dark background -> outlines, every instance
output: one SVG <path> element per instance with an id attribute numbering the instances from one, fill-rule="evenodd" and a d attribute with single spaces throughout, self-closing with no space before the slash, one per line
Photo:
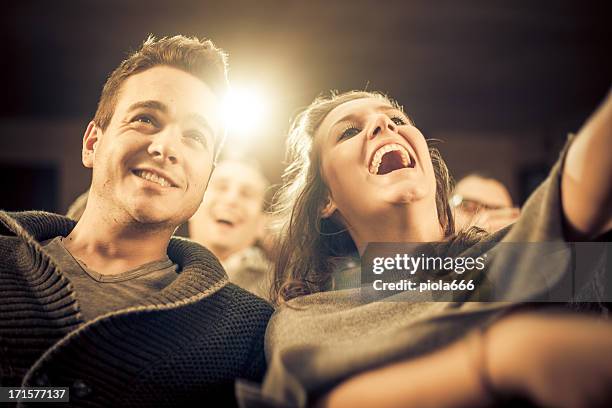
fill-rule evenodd
<path id="1" fill-rule="evenodd" d="M 507 183 L 516 202 L 521 202 L 555 160 L 568 132 L 576 131 L 609 90 L 612 78 L 612 9 L 610 1 L 395 1 L 267 1 L 128 1 L 108 0 L 104 1 L 53 1 L 13 2 L 4 6 L 0 18 L 0 71 L 3 77 L 0 104 L 0 164 L 2 187 L 0 208 L 15 210 L 37 208 L 64 212 L 72 200 L 88 187 L 90 174 L 80 163 L 80 142 L 85 127 L 95 110 L 99 93 L 107 76 L 131 50 L 135 50 L 150 32 L 157 36 L 180 34 L 208 37 L 230 54 L 230 79 L 235 84 L 257 84 L 267 93 L 270 105 L 262 126 L 251 131 L 249 142 L 228 143 L 230 149 L 240 145 L 261 161 L 269 178 L 278 183 L 283 166 L 284 139 L 291 117 L 321 92 L 331 89 L 366 89 L 386 92 L 399 101 L 426 136 L 442 139 L 441 150 L 456 178 L 474 170 L 484 171 Z"/>

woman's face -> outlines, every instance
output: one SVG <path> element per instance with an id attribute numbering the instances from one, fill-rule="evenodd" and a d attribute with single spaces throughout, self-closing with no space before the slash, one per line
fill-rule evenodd
<path id="1" fill-rule="evenodd" d="M 417 128 L 411 125 L 409 120 L 403 112 L 393 107 L 386 99 L 373 97 L 349 101 L 334 108 L 324 119 L 315 136 L 315 146 L 321 154 L 321 171 L 325 182 L 330 191 L 330 204 L 324 212 L 323 216 L 329 216 L 337 208 L 344 222 L 355 226 L 355 221 L 369 219 L 373 216 L 382 216 L 393 208 L 397 209 L 403 206 L 420 203 L 417 207 L 435 206 L 435 194 L 436 184 L 434 171 L 425 138 Z"/>

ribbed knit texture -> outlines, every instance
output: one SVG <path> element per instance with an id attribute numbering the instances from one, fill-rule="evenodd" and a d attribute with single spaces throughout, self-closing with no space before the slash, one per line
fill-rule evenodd
<path id="1" fill-rule="evenodd" d="M 218 261 L 208 250 L 188 240 L 173 237 L 168 248 L 168 256 L 183 270 L 173 283 L 155 295 L 142 300 L 140 305 L 101 316 L 87 323 L 83 323 L 71 284 L 58 267 L 48 256 L 38 242 L 60 235 L 66 236 L 74 226 L 74 222 L 58 215 L 39 212 L 10 213 L 0 212 L 0 382 L 2 386 L 70 386 L 70 401 L 72 406 L 167 406 L 204 405 L 213 398 L 224 406 L 234 404 L 233 389 L 235 378 L 242 378 L 259 381 L 264 373 L 263 338 L 272 309 L 266 302 L 230 283 Z"/>

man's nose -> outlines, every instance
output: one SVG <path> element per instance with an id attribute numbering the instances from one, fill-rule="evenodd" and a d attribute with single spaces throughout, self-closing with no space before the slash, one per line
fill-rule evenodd
<path id="1" fill-rule="evenodd" d="M 227 205 L 232 206 L 238 206 L 240 203 L 241 196 L 239 190 L 235 188 L 228 188 L 224 193 L 222 197 L 222 201 Z"/>
<path id="2" fill-rule="evenodd" d="M 387 115 L 383 114 L 379 114 L 374 118 L 369 131 L 368 135 L 370 139 L 379 136 L 385 132 L 386 129 L 393 132 L 397 132 L 397 126 Z"/>
<path id="3" fill-rule="evenodd" d="M 174 164 L 178 162 L 178 149 L 177 144 L 180 140 L 180 135 L 178 129 L 173 129 L 171 126 L 155 134 L 147 150 L 153 159 L 162 162 L 167 160 Z"/>

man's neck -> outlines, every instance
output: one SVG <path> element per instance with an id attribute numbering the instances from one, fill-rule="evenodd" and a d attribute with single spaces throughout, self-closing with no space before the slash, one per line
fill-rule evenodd
<path id="1" fill-rule="evenodd" d="M 94 211 L 90 202 L 74 228 L 64 241 L 64 245 L 71 254 L 89 268 L 101 274 L 108 275 L 118 274 L 138 267 L 147 263 L 163 259 L 167 256 L 167 246 L 174 229 L 170 228 L 149 227 L 128 222 L 123 222 L 99 215 L 103 211 Z"/>

